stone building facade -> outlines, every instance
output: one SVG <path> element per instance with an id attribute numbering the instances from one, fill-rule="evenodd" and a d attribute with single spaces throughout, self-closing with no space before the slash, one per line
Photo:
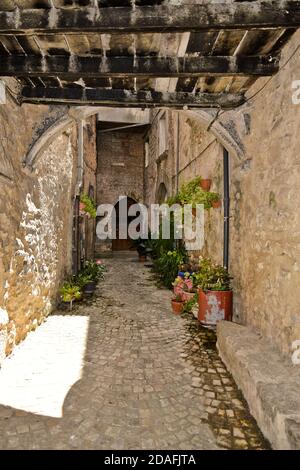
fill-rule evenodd
<path id="1" fill-rule="evenodd" d="M 250 326 L 260 332 L 265 340 L 270 341 L 285 355 L 290 357 L 292 342 L 300 339 L 300 296 L 298 287 L 300 283 L 300 218 L 298 209 L 300 202 L 299 196 L 300 166 L 299 154 L 300 142 L 299 126 L 300 118 L 300 105 L 292 104 L 293 81 L 299 80 L 299 52 L 295 54 L 300 43 L 300 32 L 297 32 L 284 49 L 281 62 L 282 69 L 268 84 L 266 79 L 261 79 L 248 91 L 248 97 L 256 96 L 238 110 L 226 112 L 216 120 L 227 128 L 241 149 L 240 153 L 230 152 L 230 195 L 231 199 L 230 222 L 230 270 L 234 278 L 234 321 Z M 151 127 L 146 138 L 149 154 L 149 162 L 145 169 L 145 200 L 148 204 L 159 201 L 160 187 L 164 185 L 168 196 L 175 194 L 177 187 L 199 175 L 213 180 L 212 190 L 223 194 L 223 137 L 208 129 L 208 123 L 199 118 L 195 118 L 195 113 L 171 111 L 153 113 Z M 205 245 L 202 253 L 209 256 L 217 262 L 222 262 L 223 238 L 223 214 L 221 208 L 206 211 L 205 224 Z M 159 142 L 159 122 L 162 114 L 166 114 L 167 127 L 166 138 L 166 151 L 160 155 Z"/>
<path id="2" fill-rule="evenodd" d="M 53 123 L 59 120 L 64 111 L 64 107 L 55 107 L 24 105 L 20 106 L 8 93 L 6 104 L 0 106 L 0 185 L 1 189 L 0 212 L 0 359 L 12 351 L 13 347 L 26 337 L 27 333 L 37 327 L 53 309 L 58 299 L 58 290 L 61 283 L 72 271 L 72 232 L 77 179 L 78 129 L 75 122 L 53 138 L 50 144 L 40 151 L 32 172 L 25 169 L 23 163 L 26 156 L 35 143 L 47 132 Z M 95 116 L 86 122 L 83 147 L 86 160 L 84 165 L 83 190 L 91 183 L 95 186 L 95 164 L 96 160 L 95 143 Z M 91 255 L 91 248 L 86 241 L 86 253 Z"/>

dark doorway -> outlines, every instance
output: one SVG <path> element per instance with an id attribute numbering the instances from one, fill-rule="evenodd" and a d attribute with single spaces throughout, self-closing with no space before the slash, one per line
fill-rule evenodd
<path id="1" fill-rule="evenodd" d="M 130 238 L 128 234 L 128 225 L 129 225 L 131 221 L 135 219 L 135 216 L 128 216 L 128 210 L 133 204 L 137 204 L 137 201 L 129 197 L 127 197 L 127 219 L 120 222 L 119 217 L 119 210 L 120 206 L 119 202 L 115 205 L 116 217 L 116 239 L 112 240 L 112 250 L 115 251 L 123 251 L 132 249 L 134 246 L 133 242 Z M 125 225 L 126 226 L 127 234 L 127 238 L 125 239 L 121 239 L 119 238 L 120 230 L 121 228 L 120 223 Z"/>
<path id="2" fill-rule="evenodd" d="M 168 193 L 167 194 L 167 189 L 165 184 L 163 183 L 162 182 L 159 186 L 157 193 L 157 202 L 160 204 L 164 203 L 166 201 Z"/>

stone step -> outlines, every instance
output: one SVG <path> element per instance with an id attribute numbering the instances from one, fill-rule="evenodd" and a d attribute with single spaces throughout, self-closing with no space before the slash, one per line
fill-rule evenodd
<path id="1" fill-rule="evenodd" d="M 230 322 L 219 322 L 217 329 L 218 340 L 217 345 L 220 355 L 248 402 L 250 410 L 264 435 L 270 442 L 274 449 L 287 450 L 300 450 L 300 366 L 293 365 L 290 361 L 282 357 L 278 351 L 272 347 L 266 339 L 249 328 Z"/>

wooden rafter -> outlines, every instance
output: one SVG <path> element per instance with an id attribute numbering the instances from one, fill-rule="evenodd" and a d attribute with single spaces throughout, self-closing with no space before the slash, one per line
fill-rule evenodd
<path id="1" fill-rule="evenodd" d="M 127 77 L 132 76 L 157 77 L 204 76 L 249 75 L 266 76 L 274 74 L 278 71 L 279 61 L 278 57 L 260 56 L 220 56 L 184 57 L 133 57 L 74 56 L 60 55 L 38 56 L 12 55 L 10 56 L 0 56 L 0 76 L 36 76 L 43 77 L 52 76 L 72 78 L 81 77 Z"/>
<path id="2" fill-rule="evenodd" d="M 300 26 L 300 2 L 295 0 L 285 1 L 271 1 L 263 1 L 203 4 L 174 6 L 162 5 L 137 7 L 133 8 L 127 7 L 110 7 L 101 9 L 94 7 L 59 9 L 54 8 L 46 9 L 20 9 L 17 13 L 13 11 L 0 11 L 0 32 L 16 34 L 35 33 L 48 33 L 93 32 L 105 33 L 136 32 L 173 32 L 231 29 L 273 28 L 275 27 L 292 28 Z"/>
<path id="3" fill-rule="evenodd" d="M 172 93 L 152 91 L 151 90 L 134 92 L 127 90 L 80 88 L 61 88 L 25 87 L 22 91 L 22 102 L 54 104 L 59 103 L 81 105 L 95 105 L 137 107 L 144 107 L 164 106 L 176 108 L 180 108 L 187 106 L 192 108 L 211 107 L 236 107 L 244 103 L 244 96 L 240 94 L 220 93 L 211 94 L 207 93 Z"/>

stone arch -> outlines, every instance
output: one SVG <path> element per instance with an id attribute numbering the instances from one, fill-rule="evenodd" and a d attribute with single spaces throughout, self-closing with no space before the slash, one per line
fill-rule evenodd
<path id="1" fill-rule="evenodd" d="M 227 111 L 225 114 L 214 121 L 215 111 L 206 109 L 182 111 L 181 112 L 192 118 L 201 121 L 204 125 L 210 126 L 209 130 L 225 148 L 226 147 L 230 154 L 236 157 L 240 160 L 243 160 L 245 154 L 243 144 L 236 125 L 237 119 L 240 114 L 236 111 Z M 42 154 L 44 149 L 60 134 L 79 121 L 85 119 L 94 114 L 98 114 L 101 107 L 84 106 L 86 107 L 77 107 L 71 108 L 68 112 L 57 119 L 32 145 L 23 161 L 23 166 L 25 170 L 33 171 L 36 162 Z M 157 188 L 161 182 L 159 180 Z"/>
<path id="2" fill-rule="evenodd" d="M 42 133 L 37 139 L 30 148 L 28 152 L 23 161 L 23 168 L 28 171 L 32 172 L 34 168 L 35 164 L 42 154 L 45 149 L 49 146 L 56 137 L 78 122 L 87 118 L 94 114 L 96 114 L 99 112 L 99 108 L 95 107 L 74 107 L 76 108 L 71 108 L 68 112 L 57 118 L 57 120 Z"/>
<path id="3" fill-rule="evenodd" d="M 229 154 L 241 161 L 245 158 L 245 149 L 237 125 L 238 120 L 243 118 L 238 110 L 230 111 L 226 111 L 223 116 L 221 116 L 216 119 L 216 112 L 211 110 L 203 109 L 197 110 L 182 111 L 188 116 L 199 121 L 205 125 L 209 132 L 211 132 L 222 145 L 228 150 Z"/>

